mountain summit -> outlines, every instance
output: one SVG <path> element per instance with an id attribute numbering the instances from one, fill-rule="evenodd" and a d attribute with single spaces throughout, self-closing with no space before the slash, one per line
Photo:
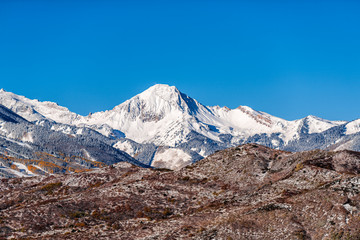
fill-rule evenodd
<path id="1" fill-rule="evenodd" d="M 125 133 L 126 137 L 141 143 L 154 143 L 157 145 L 166 145 L 175 146 L 183 141 L 189 132 L 191 127 L 189 121 L 195 121 L 194 116 L 200 111 L 208 111 L 207 108 L 198 103 L 197 101 L 180 92 L 176 87 L 162 84 L 158 84 L 137 95 L 112 109 L 108 111 L 95 113 L 88 117 L 80 119 L 76 124 L 84 123 L 90 125 L 106 124 L 113 128 Z"/>

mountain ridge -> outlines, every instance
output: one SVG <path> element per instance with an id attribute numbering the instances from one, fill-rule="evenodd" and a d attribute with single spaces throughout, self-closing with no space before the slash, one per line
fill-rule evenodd
<path id="1" fill-rule="evenodd" d="M 113 146 L 124 151 L 124 144 L 133 145 L 125 149 L 138 149 L 141 144 L 153 144 L 157 146 L 166 146 L 177 149 L 181 149 L 182 153 L 178 155 L 188 159 L 188 155 L 205 157 L 217 150 L 250 142 L 258 143 L 272 148 L 295 151 L 310 150 L 314 147 L 325 149 L 342 142 L 346 144 L 338 147 L 350 146 L 350 150 L 359 150 L 360 146 L 356 141 L 350 145 L 348 138 L 358 139 L 353 137 L 360 132 L 360 119 L 351 122 L 326 120 L 312 115 L 307 116 L 301 119 L 290 121 L 253 109 L 247 106 L 240 106 L 234 109 L 216 106 L 206 106 L 178 90 L 175 86 L 171 86 L 164 84 L 157 84 L 153 86 L 109 110 L 94 113 L 84 116 L 72 112 L 68 109 L 55 103 L 33 100 L 4 91 L 0 91 L 0 104 L 4 105 L 27 120 L 38 124 L 45 120 L 77 127 L 87 127 L 117 141 Z M 192 158 L 187 163 L 195 161 L 200 157 Z M 172 168 L 170 160 L 167 158 L 168 167 Z M 146 159 L 145 162 L 153 162 L 154 159 Z M 134 157 L 137 153 L 127 152 Z M 163 163 L 165 154 L 161 154 Z M 174 150 L 167 150 L 175 154 Z M 329 135 L 331 128 L 333 133 Z M 155 156 L 157 154 L 147 154 Z"/>
<path id="2" fill-rule="evenodd" d="M 71 173 L 85 171 L 92 169 L 109 165 L 123 161 L 129 162 L 146 168 L 148 165 L 136 160 L 123 151 L 112 147 L 113 141 L 98 132 L 88 128 L 82 127 L 82 128 L 50 122 L 47 119 L 40 122 L 30 122 L 20 116 L 4 106 L 0 104 L 0 177 L 27 177 L 39 175 L 49 175 L 63 173 Z"/>

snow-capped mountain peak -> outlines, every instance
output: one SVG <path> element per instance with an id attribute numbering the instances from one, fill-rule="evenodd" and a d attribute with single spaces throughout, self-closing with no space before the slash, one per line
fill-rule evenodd
<path id="1" fill-rule="evenodd" d="M 248 142 L 255 142 L 272 147 L 282 148 L 312 134 L 317 134 L 346 123 L 341 121 L 329 121 L 311 115 L 301 119 L 290 121 L 276 117 L 261 111 L 257 111 L 247 106 L 240 106 L 234 109 L 216 106 L 205 106 L 180 91 L 176 87 L 163 84 L 156 84 L 139 94 L 109 110 L 82 116 L 71 112 L 66 108 L 51 102 L 41 102 L 37 100 L 31 100 L 6 91 L 0 91 L 0 103 L 9 108 L 27 120 L 34 122 L 44 120 L 49 120 L 59 123 L 91 128 L 106 136 L 114 138 L 127 138 L 141 144 L 148 143 L 159 146 L 184 147 L 202 156 L 206 156 L 214 151 L 215 147 L 222 148 Z M 352 133 L 360 131 L 357 122 L 347 125 L 347 133 Z"/>
<path id="2" fill-rule="evenodd" d="M 42 102 L 36 99 L 32 100 L 20 95 L 17 95 L 13 93 L 4 90 L 0 92 L 0 103 L 18 114 L 29 121 L 38 121 L 46 119 L 61 123 L 71 124 L 75 120 L 80 118 L 80 115 L 71 112 L 65 107 L 60 106 L 56 103 L 47 101 Z"/>
<path id="3" fill-rule="evenodd" d="M 145 99 L 149 99 L 158 97 L 161 98 L 166 101 L 170 101 L 177 100 L 177 99 L 181 93 L 180 92 L 175 86 L 170 86 L 166 84 L 157 84 L 149 88 L 141 93 L 137 95 L 140 98 Z"/>
<path id="4" fill-rule="evenodd" d="M 209 110 L 195 100 L 180 92 L 176 87 L 163 84 L 157 84 L 112 109 L 112 110 L 92 114 L 92 116 L 84 118 L 81 122 L 90 125 L 96 125 L 104 122 L 113 128 L 125 133 L 127 137 L 141 143 L 155 143 L 159 145 L 167 145 L 174 146 L 178 143 L 184 140 L 186 136 L 194 127 L 191 122 L 196 123 L 195 115 L 199 112 L 199 108 L 203 112 L 210 114 Z"/>
<path id="5" fill-rule="evenodd" d="M 347 121 L 331 121 L 327 120 L 311 115 L 308 116 L 302 119 L 302 126 L 307 129 L 307 134 L 318 133 L 322 132 L 332 127 L 347 123 L 345 122 Z"/>
<path id="6" fill-rule="evenodd" d="M 114 108 L 115 111 L 122 111 L 122 109 L 127 108 L 129 112 L 131 111 L 137 114 L 149 115 L 156 114 L 161 118 L 168 114 L 175 112 L 179 112 L 192 114 L 198 110 L 199 104 L 197 101 L 180 92 L 175 86 L 171 86 L 164 84 L 156 84 L 148 89 Z M 155 116 L 154 120 L 158 120 Z"/>

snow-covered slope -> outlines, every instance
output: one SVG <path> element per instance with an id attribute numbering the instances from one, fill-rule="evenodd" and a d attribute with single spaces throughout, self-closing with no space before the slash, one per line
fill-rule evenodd
<path id="1" fill-rule="evenodd" d="M 346 127 L 346 133 L 347 135 L 352 134 L 354 134 L 360 132 L 360 119 L 359 119 L 352 121 L 345 125 Z"/>
<path id="2" fill-rule="evenodd" d="M 162 87 L 162 85 L 157 85 L 117 106 L 112 110 L 103 112 L 95 113 L 77 122 L 77 124 L 82 123 L 89 125 L 96 125 L 105 123 L 111 127 L 125 133 L 126 137 L 141 143 L 147 143 L 151 142 L 160 145 L 168 145 L 173 146 L 182 141 L 190 131 L 188 122 L 191 117 L 190 113 L 192 110 L 188 105 L 186 101 L 175 87 Z"/>
<path id="3" fill-rule="evenodd" d="M 16 113 L 29 121 L 37 121 L 45 119 L 52 120 L 59 123 L 71 124 L 73 121 L 78 120 L 82 117 L 77 114 L 70 112 L 67 108 L 60 106 L 56 103 L 47 101 L 43 102 L 36 100 L 32 100 L 27 98 L 23 96 L 17 95 L 13 93 L 5 91 L 4 89 L 0 89 L 0 103 Z"/>
<path id="4" fill-rule="evenodd" d="M 192 160 L 192 157 L 187 153 L 181 149 L 173 148 L 166 148 L 162 149 L 159 149 L 156 153 L 152 162 L 152 166 L 154 167 L 161 168 L 168 168 L 173 170 L 177 170 L 180 169 L 185 166 L 191 164 Z"/>
<path id="5" fill-rule="evenodd" d="M 332 127 L 343 124 L 345 122 L 328 121 L 313 116 L 309 116 L 303 119 L 293 121 L 289 121 L 279 118 L 273 116 L 263 112 L 256 111 L 246 106 L 241 106 L 235 109 L 230 109 L 226 107 L 206 107 L 195 100 L 182 93 L 175 87 L 162 84 L 158 84 L 150 88 L 138 95 L 108 111 L 95 113 L 87 117 L 76 119 L 75 124 L 83 123 L 89 125 L 97 125 L 105 123 L 111 127 L 122 132 L 129 138 L 140 143 L 153 143 L 157 145 L 177 146 L 182 143 L 188 141 L 187 137 L 189 133 L 193 131 L 215 141 L 222 141 L 221 137 L 227 134 L 232 136 L 231 144 L 236 144 L 242 139 L 246 139 L 257 134 L 268 134 L 279 133 L 282 140 L 286 143 L 298 137 L 300 128 L 306 128 L 307 134 L 316 133 L 324 131 Z"/>
<path id="6" fill-rule="evenodd" d="M 152 143 L 159 145 L 176 146 L 187 141 L 188 134 L 193 131 L 216 141 L 221 141 L 221 135 L 228 134 L 233 135 L 232 143 L 236 144 L 240 139 L 248 138 L 256 134 L 266 134 L 279 133 L 282 140 L 286 143 L 297 138 L 300 128 L 305 128 L 308 134 L 321 132 L 346 122 L 330 121 L 311 116 L 299 120 L 289 121 L 262 112 L 256 111 L 246 106 L 240 106 L 234 110 L 226 107 L 207 107 L 179 91 L 176 87 L 163 84 L 157 84 L 152 87 L 108 111 L 95 113 L 85 117 L 71 112 L 66 108 L 51 102 L 41 102 L 37 100 L 31 100 L 3 90 L 0 91 L 0 103 L 4 105 L 29 121 L 37 121 L 45 118 L 60 123 L 90 127 L 107 136 L 126 137 L 140 143 Z"/>
<path id="7" fill-rule="evenodd" d="M 331 128 L 335 126 L 338 126 L 347 123 L 346 121 L 331 121 L 316 117 L 316 116 L 309 115 L 309 116 L 303 119 L 302 118 L 303 123 L 307 125 L 308 132 L 306 133 L 310 134 L 315 133 L 319 133 Z"/>
<path id="8" fill-rule="evenodd" d="M 36 121 L 37 124 L 32 123 L 0 104 L 0 177 L 7 177 L 41 175 L 46 175 L 56 173 L 70 173 L 77 172 L 108 165 L 123 161 L 127 161 L 147 168 L 148 164 L 143 164 L 130 156 L 124 152 L 119 150 L 112 146 L 116 141 L 88 128 L 61 124 L 46 120 Z M 28 174 L 29 171 L 34 174 Z"/>

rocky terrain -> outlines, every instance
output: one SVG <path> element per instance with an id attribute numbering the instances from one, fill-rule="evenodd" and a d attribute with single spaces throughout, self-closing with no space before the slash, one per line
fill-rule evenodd
<path id="1" fill-rule="evenodd" d="M 360 153 L 346 150 L 336 152 L 319 150 L 295 153 L 271 149 L 257 144 L 246 144 L 217 152 L 194 164 L 177 171 L 162 169 L 146 169 L 124 162 L 88 172 L 23 178 L 2 179 L 0 183 L 0 238 L 7 239 L 225 239 L 360 239 Z"/>

